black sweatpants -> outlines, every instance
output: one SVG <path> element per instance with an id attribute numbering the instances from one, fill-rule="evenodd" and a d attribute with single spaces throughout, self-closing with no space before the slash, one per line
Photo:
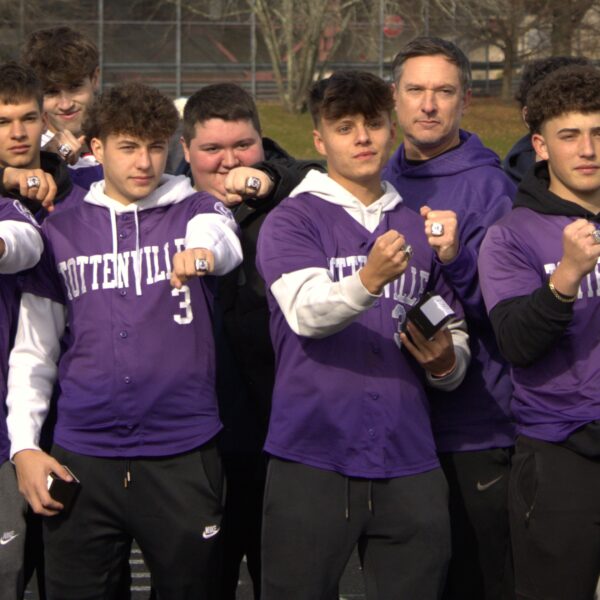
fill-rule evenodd
<path id="1" fill-rule="evenodd" d="M 364 570 L 368 600 L 431 600 L 440 598 L 450 553 L 450 533 L 447 503 L 447 484 L 440 469 L 412 476 L 380 480 L 349 478 L 334 472 L 314 468 L 297 463 L 271 458 L 266 482 L 263 522 L 263 569 L 262 600 L 328 600 L 335 596 L 339 580 L 354 548 L 357 543 Z"/>
<path id="2" fill-rule="evenodd" d="M 126 460 L 98 458 L 73 453 L 57 446 L 52 447 L 52 455 L 60 462 L 68 466 L 81 482 L 81 490 L 69 514 L 46 518 L 44 522 L 47 592 L 49 600 L 111 600 L 120 596 L 123 579 L 123 567 L 129 556 L 132 538 L 138 542 L 151 573 L 153 587 L 159 600 L 201 600 L 213 598 L 216 587 L 219 537 L 222 507 L 222 470 L 215 442 L 210 442 L 204 446 L 188 453 L 168 457 Z"/>
<path id="3" fill-rule="evenodd" d="M 510 518 L 517 596 L 518 600 L 592 600 L 600 572 L 600 460 L 587 458 L 559 445 L 521 436 L 517 441 L 510 484 Z"/>
<path id="4" fill-rule="evenodd" d="M 452 538 L 452 552 L 443 600 L 514 600 L 514 591 L 508 509 L 508 493 L 512 447 L 463 452 L 440 453 L 440 461 L 449 486 L 449 501 Z"/>

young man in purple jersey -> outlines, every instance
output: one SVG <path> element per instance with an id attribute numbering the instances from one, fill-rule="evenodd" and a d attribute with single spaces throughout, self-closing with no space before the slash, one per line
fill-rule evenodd
<path id="1" fill-rule="evenodd" d="M 43 260 L 25 280 L 15 347 L 11 355 L 8 396 L 11 455 L 16 466 L 20 489 L 36 513 L 45 515 L 44 531 L 48 596 L 59 598 L 115 598 L 122 583 L 122 569 L 134 537 L 145 555 L 159 599 L 211 598 L 221 515 L 221 469 L 213 438 L 221 430 L 214 388 L 214 349 L 211 318 L 214 276 L 222 274 L 238 265 L 242 254 L 230 210 L 211 195 L 195 193 L 186 177 L 163 176 L 169 138 L 177 124 L 177 113 L 171 101 L 156 90 L 140 84 L 128 84 L 109 89 L 92 108 L 83 129 L 95 155 L 104 168 L 105 179 L 93 184 L 83 203 L 50 216 L 43 224 L 46 248 Z M 67 481 L 72 479 L 64 464 L 80 479 L 81 489 L 69 513 L 47 491 L 49 472 Z M 38 449 L 38 437 L 56 379 L 60 387 L 53 449 L 49 455 Z M 67 323 L 66 349 L 60 355 L 60 342 Z"/>
<path id="2" fill-rule="evenodd" d="M 446 280 L 463 305 L 469 330 L 472 361 L 463 383 L 447 395 L 431 388 L 428 394 L 432 410 L 432 426 L 441 463 L 449 484 L 452 531 L 452 554 L 444 596 L 444 600 L 505 600 L 513 597 L 507 500 L 510 458 L 514 441 L 514 427 L 509 407 L 511 388 L 508 366 L 498 350 L 492 329 L 486 315 L 477 277 L 477 259 L 479 246 L 488 226 L 510 210 L 515 187 L 502 170 L 498 156 L 483 145 L 477 136 L 460 128 L 461 119 L 471 100 L 471 72 L 468 59 L 455 44 L 439 38 L 420 37 L 411 41 L 396 57 L 393 64 L 395 105 L 398 121 L 404 133 L 404 141 L 385 167 L 383 177 L 397 188 L 407 206 L 422 214 L 427 237 Z"/>
<path id="3" fill-rule="evenodd" d="M 368 598 L 440 598 L 449 554 L 449 529 L 446 483 L 439 466 L 430 425 L 425 384 L 450 389 L 460 383 L 467 367 L 469 354 L 466 333 L 458 328 L 439 330 L 429 342 L 405 316 L 427 290 L 439 293 L 463 316 L 441 276 L 418 215 L 404 206 L 394 187 L 379 178 L 395 137 L 391 117 L 393 102 L 390 88 L 379 78 L 366 72 L 338 72 L 313 86 L 309 102 L 315 125 L 314 140 L 317 150 L 327 159 L 328 175 L 312 170 L 288 198 L 269 214 L 260 232 L 257 265 L 267 284 L 277 368 L 270 425 L 265 448 L 271 455 L 265 495 L 263 523 L 263 600 L 331 598 L 353 549 L 357 543 L 364 568 Z"/>
<path id="4" fill-rule="evenodd" d="M 533 87 L 527 96 L 527 118 L 535 151 L 543 159 L 521 180 L 513 211 L 489 229 L 480 250 L 479 268 L 482 291 L 501 350 L 510 363 L 514 391 L 511 404 L 519 427 L 511 475 L 509 503 L 517 598 L 535 600 L 592 600 L 600 574 L 600 135 L 600 70 L 590 66 L 568 66 L 555 71 Z"/>
<path id="5" fill-rule="evenodd" d="M 85 141 L 85 137 L 82 133 L 82 127 L 87 111 L 94 100 L 99 84 L 99 57 L 98 50 L 93 42 L 83 34 L 67 26 L 36 30 L 29 35 L 21 51 L 21 58 L 24 63 L 32 68 L 42 83 L 44 94 L 44 116 L 47 127 L 42 137 L 42 144 L 44 149 L 57 155 L 68 164 L 71 177 L 75 183 L 86 189 L 95 181 L 103 178 L 102 169 Z"/>

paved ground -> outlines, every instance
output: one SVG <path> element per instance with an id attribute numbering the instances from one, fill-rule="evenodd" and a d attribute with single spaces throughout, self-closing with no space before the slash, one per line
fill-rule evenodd
<path id="1" fill-rule="evenodd" d="M 132 600 L 148 600 L 150 591 L 150 577 L 139 549 L 133 548 L 130 560 L 132 575 Z M 365 600 L 363 583 L 357 556 L 353 554 L 340 585 L 340 600 Z M 240 581 L 236 600 L 254 600 L 251 582 L 244 562 L 240 574 Z M 26 600 L 38 600 L 38 595 L 34 581 L 24 596 Z"/>
<path id="2" fill-rule="evenodd" d="M 364 586 L 356 553 L 354 553 L 348 565 L 340 585 L 340 600 L 365 600 Z M 132 573 L 132 600 L 148 600 L 150 591 L 150 578 L 139 549 L 133 548 L 130 561 Z M 254 600 L 251 583 L 244 562 L 240 575 L 240 581 L 236 600 Z M 35 585 L 31 585 L 25 596 L 25 600 L 38 600 Z M 600 600 L 600 580 L 596 595 L 596 600 Z"/>

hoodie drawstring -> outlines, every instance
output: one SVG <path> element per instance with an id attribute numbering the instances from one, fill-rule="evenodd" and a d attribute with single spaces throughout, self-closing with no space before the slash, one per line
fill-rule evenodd
<path id="1" fill-rule="evenodd" d="M 134 211 L 134 218 L 136 230 L 136 246 L 135 257 L 133 266 L 134 270 L 135 283 L 136 289 L 136 296 L 142 296 L 141 283 L 141 268 L 140 237 L 140 233 L 138 212 L 137 207 Z"/>
<path id="2" fill-rule="evenodd" d="M 350 478 L 346 476 L 345 479 L 345 519 L 349 520 L 350 515 L 350 511 L 349 507 L 350 503 Z M 373 481 L 369 478 L 367 486 L 367 500 L 368 510 L 370 514 L 374 515 L 373 490 Z"/>

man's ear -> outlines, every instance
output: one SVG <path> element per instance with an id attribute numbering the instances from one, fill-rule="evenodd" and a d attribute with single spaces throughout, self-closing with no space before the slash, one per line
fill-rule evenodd
<path id="1" fill-rule="evenodd" d="M 190 154 L 189 147 L 186 142 L 184 137 L 182 136 L 181 136 L 179 141 L 180 141 L 182 148 L 184 156 L 185 161 L 190 164 Z"/>
<path id="2" fill-rule="evenodd" d="M 549 156 L 546 142 L 542 134 L 538 133 L 534 133 L 531 138 L 531 142 L 534 149 L 536 153 L 541 160 L 548 160 Z"/>
<path id="3" fill-rule="evenodd" d="M 103 164 L 103 150 L 104 152 L 103 144 L 101 140 L 97 138 L 92 138 L 90 142 L 90 149 L 96 159 L 99 163 Z"/>
<path id="4" fill-rule="evenodd" d="M 100 68 L 98 65 L 94 71 L 91 76 L 90 79 L 94 93 L 98 91 L 99 85 Z"/>
<path id="5" fill-rule="evenodd" d="M 466 114 L 465 113 L 470 106 L 471 105 L 472 97 L 472 89 L 468 89 L 464 94 L 462 101 L 462 114 Z"/>
<path id="6" fill-rule="evenodd" d="M 312 133 L 314 145 L 318 153 L 326 157 L 327 153 L 321 134 L 318 129 L 314 129 Z"/>

